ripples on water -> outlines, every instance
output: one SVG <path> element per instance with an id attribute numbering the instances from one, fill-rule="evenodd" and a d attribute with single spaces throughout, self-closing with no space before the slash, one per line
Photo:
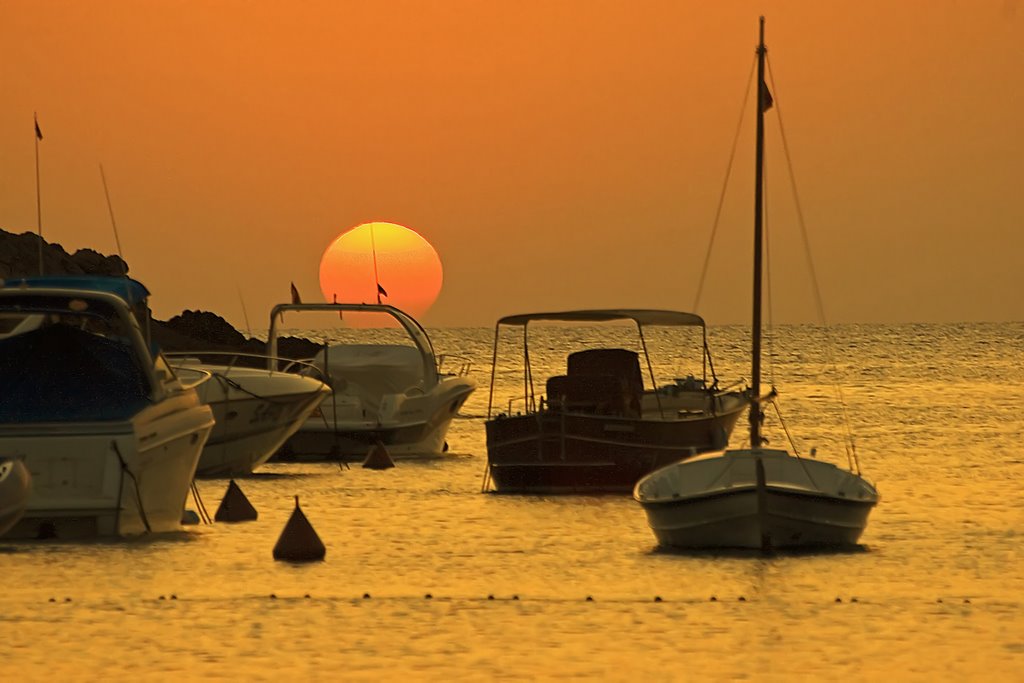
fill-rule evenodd
<path id="1" fill-rule="evenodd" d="M 830 333 L 862 464 L 883 495 L 857 552 L 828 555 L 674 555 L 657 551 L 641 510 L 629 497 L 526 497 L 481 495 L 492 337 L 487 328 L 434 331 L 437 351 L 471 356 L 480 387 L 448 435 L 455 455 L 442 461 L 406 462 L 384 472 L 329 465 L 276 464 L 240 484 L 261 515 L 257 522 L 196 527 L 170 537 L 99 543 L 1 543 L 0 672 L 6 680 L 309 678 L 313 679 L 582 677 L 620 680 L 645 674 L 662 679 L 918 678 L 1020 680 L 1024 675 L 1024 513 L 1018 488 L 1024 479 L 1024 324 L 841 326 Z M 785 418 L 803 453 L 817 445 L 819 456 L 846 460 L 820 331 L 809 327 L 781 328 L 764 370 L 775 369 Z M 297 566 L 271 561 L 271 551 L 296 495 L 329 549 L 325 563 Z M 561 372 L 573 343 L 619 338 L 614 330 L 587 328 L 551 333 L 531 349 L 538 378 Z M 724 384 L 749 375 L 746 330 L 728 327 L 709 330 L 718 373 Z M 660 380 L 686 371 L 672 336 L 648 338 Z M 499 369 L 499 407 L 522 386 L 516 357 L 503 353 L 509 365 Z M 199 482 L 208 508 L 215 511 L 226 481 Z M 785 443 L 777 421 L 769 418 L 768 435 L 776 446 Z"/>

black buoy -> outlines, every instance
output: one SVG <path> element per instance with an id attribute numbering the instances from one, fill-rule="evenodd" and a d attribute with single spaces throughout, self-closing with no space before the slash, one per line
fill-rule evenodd
<path id="1" fill-rule="evenodd" d="M 231 523 L 256 520 L 258 516 L 257 512 L 235 481 L 231 478 L 226 492 L 215 514 L 215 521 Z"/>
<path id="2" fill-rule="evenodd" d="M 363 468 L 381 470 L 395 467 L 395 464 L 384 445 L 379 440 L 375 446 L 371 448 L 363 462 Z"/>
<path id="3" fill-rule="evenodd" d="M 273 559 L 295 562 L 320 561 L 324 559 L 326 551 L 325 547 L 299 506 L 298 496 L 295 495 L 295 508 L 273 549 Z"/>

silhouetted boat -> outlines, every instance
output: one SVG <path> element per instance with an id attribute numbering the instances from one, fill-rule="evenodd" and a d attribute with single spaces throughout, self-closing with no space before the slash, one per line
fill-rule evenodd
<path id="1" fill-rule="evenodd" d="M 504 317 L 496 323 L 491 388 L 486 425 L 488 461 L 484 489 L 492 485 L 499 492 L 532 493 L 630 492 L 641 476 L 681 458 L 725 446 L 737 420 L 750 401 L 745 390 L 719 389 L 708 347 L 705 322 L 700 316 L 686 312 L 640 309 L 606 309 L 524 314 Z M 527 333 L 528 324 L 541 321 L 580 323 L 630 321 L 637 326 L 651 385 L 645 389 L 639 353 L 621 348 L 599 348 L 583 350 L 568 355 L 567 374 L 548 378 L 538 407 L 534 388 Z M 703 373 L 659 387 L 655 379 L 644 336 L 646 326 L 699 327 L 703 361 Z M 498 343 L 503 326 L 523 329 L 524 411 L 513 415 L 510 405 L 508 411 L 494 414 L 495 373 L 498 361 Z"/>
<path id="2" fill-rule="evenodd" d="M 137 281 L 121 278 L 53 276 L 0 281 L 0 320 L 5 321 L 0 349 L 0 453 L 22 455 L 34 482 L 25 515 L 7 534 L 14 536 L 109 536 L 178 530 L 201 450 L 213 426 L 211 410 L 199 401 L 195 386 L 210 375 L 195 372 L 196 383 L 186 384 L 146 341 L 136 316 L 144 307 L 148 292 Z"/>
<path id="3" fill-rule="evenodd" d="M 856 471 L 840 469 L 833 464 L 792 455 L 785 450 L 765 448 L 761 430 L 761 400 L 750 405 L 750 448 L 705 455 L 662 468 L 639 480 L 633 495 L 645 511 L 652 531 L 661 545 L 683 549 L 725 547 L 763 549 L 801 547 L 836 547 L 856 544 L 866 526 L 869 513 L 878 501 L 877 490 Z M 754 266 L 754 307 L 752 327 L 752 396 L 760 395 L 763 184 L 764 111 L 772 105 L 764 80 L 765 53 L 764 22 L 761 18 L 758 52 L 758 79 L 756 155 Z"/>
<path id="4" fill-rule="evenodd" d="M 323 312 L 384 315 L 397 322 L 409 339 L 409 344 L 368 343 L 364 344 L 328 343 L 314 358 L 301 361 L 315 368 L 331 388 L 331 392 L 309 418 L 285 443 L 274 458 L 281 460 L 329 460 L 362 461 L 378 443 L 383 444 L 393 458 L 436 456 L 447 450 L 446 436 L 450 423 L 476 386 L 475 381 L 463 373 L 447 374 L 441 372 L 430 340 L 424 328 L 408 314 L 390 305 L 337 303 L 312 304 L 293 303 L 276 305 L 272 310 L 269 333 L 270 355 L 276 356 L 279 333 L 277 327 L 281 314 L 289 312 Z"/>

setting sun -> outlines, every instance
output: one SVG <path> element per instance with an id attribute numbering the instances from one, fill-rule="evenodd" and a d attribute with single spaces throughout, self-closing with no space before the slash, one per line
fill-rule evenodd
<path id="1" fill-rule="evenodd" d="M 319 274 L 320 287 L 326 300 L 350 303 L 375 303 L 380 293 L 380 301 L 401 309 L 416 317 L 422 316 L 435 301 L 441 289 L 443 278 L 442 266 L 437 252 L 429 242 L 414 230 L 391 222 L 372 222 L 359 225 L 343 233 L 330 244 L 322 256 Z"/>

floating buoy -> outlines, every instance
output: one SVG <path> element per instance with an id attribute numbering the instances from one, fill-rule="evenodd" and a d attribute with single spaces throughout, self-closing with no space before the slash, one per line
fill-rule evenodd
<path id="1" fill-rule="evenodd" d="M 231 478 L 226 492 L 215 514 L 215 521 L 231 523 L 256 520 L 258 516 L 257 512 L 235 481 Z"/>
<path id="2" fill-rule="evenodd" d="M 364 468 L 380 470 L 396 467 L 385 446 L 379 440 L 375 446 L 370 449 L 363 463 Z"/>
<path id="3" fill-rule="evenodd" d="M 295 495 L 295 508 L 273 549 L 273 556 L 275 560 L 282 560 L 296 562 L 318 561 L 324 559 L 326 551 L 325 547 L 299 506 L 298 496 Z"/>
<path id="4" fill-rule="evenodd" d="M 183 525 L 197 525 L 201 522 L 198 513 L 190 509 L 185 509 L 182 516 L 181 523 Z"/>

